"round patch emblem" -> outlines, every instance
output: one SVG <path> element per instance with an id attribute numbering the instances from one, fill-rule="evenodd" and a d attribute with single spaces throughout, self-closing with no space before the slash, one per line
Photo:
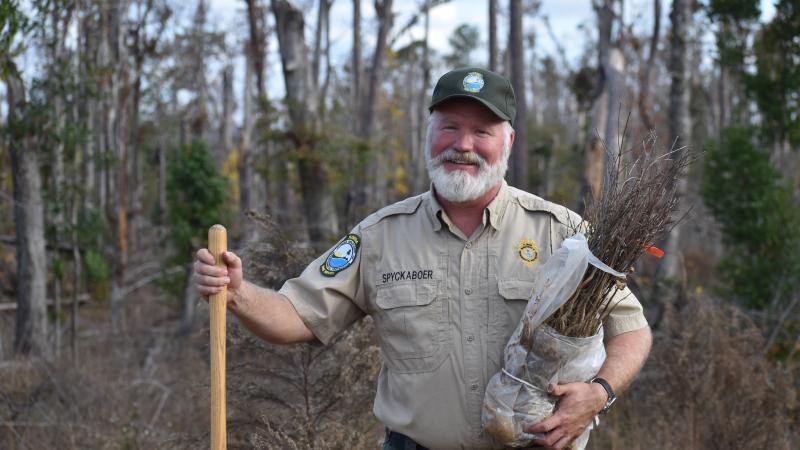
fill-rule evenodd
<path id="1" fill-rule="evenodd" d="M 354 261 L 358 252 L 360 243 L 360 237 L 355 234 L 349 234 L 334 248 L 320 267 L 320 271 L 324 276 L 333 277 L 339 272 L 350 266 Z"/>
<path id="2" fill-rule="evenodd" d="M 529 267 L 531 267 L 538 262 L 539 256 L 539 249 L 538 245 L 534 240 L 526 239 L 521 239 L 518 245 L 518 254 L 523 263 Z"/>
<path id="3" fill-rule="evenodd" d="M 481 73 L 477 72 L 470 72 L 463 80 L 463 87 L 465 91 L 475 93 L 479 92 L 483 88 L 484 84 L 484 79 Z"/>

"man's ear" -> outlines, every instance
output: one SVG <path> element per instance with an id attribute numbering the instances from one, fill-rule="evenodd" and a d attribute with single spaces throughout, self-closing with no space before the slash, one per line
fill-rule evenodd
<path id="1" fill-rule="evenodd" d="M 513 150 L 513 146 L 515 139 L 516 134 L 515 129 L 514 131 L 512 127 L 512 132 L 510 136 L 509 146 L 511 150 L 512 148 Z"/>

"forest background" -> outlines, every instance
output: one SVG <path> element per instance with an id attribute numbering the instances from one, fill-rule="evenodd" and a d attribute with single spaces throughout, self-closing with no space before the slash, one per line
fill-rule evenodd
<path id="1" fill-rule="evenodd" d="M 661 449 L 738 448 L 788 449 L 799 441 L 800 293 L 800 4 L 795 0 L 585 1 L 574 7 L 588 13 L 588 20 L 550 20 L 551 2 L 532 0 L 373 2 L 257 0 L 219 3 L 158 0 L 46 0 L 0 3 L 0 448 L 190 448 L 207 446 L 209 416 L 207 308 L 188 284 L 193 252 L 204 245 L 208 226 L 223 222 L 231 232 L 231 246 L 245 257 L 247 277 L 276 289 L 366 215 L 386 204 L 426 190 L 424 143 L 428 101 L 434 80 L 451 67 L 478 65 L 504 73 L 512 80 L 518 98 L 517 137 L 507 178 L 509 183 L 580 211 L 591 195 L 602 195 L 605 150 L 635 153 L 644 147 L 694 152 L 698 160 L 678 183 L 681 223 L 657 245 L 666 250 L 665 258 L 643 257 L 629 283 L 644 305 L 655 336 L 653 353 L 639 378 L 594 433 L 589 448 Z M 256 340 L 229 318 L 228 354 L 229 444 L 231 448 L 377 448 L 384 430 L 370 413 L 379 358 L 369 318 L 340 335 L 332 345 L 283 348 Z"/>

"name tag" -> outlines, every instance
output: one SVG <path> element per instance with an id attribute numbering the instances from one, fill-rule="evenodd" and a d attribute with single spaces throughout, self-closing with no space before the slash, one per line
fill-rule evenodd
<path id="1" fill-rule="evenodd" d="M 410 280 L 425 280 L 433 278 L 433 270 L 408 270 L 406 271 L 399 271 L 382 273 L 382 283 L 385 284 L 390 282 L 394 282 Z"/>

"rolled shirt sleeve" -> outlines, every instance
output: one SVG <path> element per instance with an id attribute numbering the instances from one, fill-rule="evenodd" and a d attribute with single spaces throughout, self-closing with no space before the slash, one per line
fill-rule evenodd
<path id="1" fill-rule="evenodd" d="M 609 302 L 611 310 L 604 322 L 604 336 L 609 337 L 631 331 L 637 330 L 649 326 L 643 312 L 642 304 L 630 290 L 627 286 L 622 289 L 613 288 L 610 294 Z"/>

